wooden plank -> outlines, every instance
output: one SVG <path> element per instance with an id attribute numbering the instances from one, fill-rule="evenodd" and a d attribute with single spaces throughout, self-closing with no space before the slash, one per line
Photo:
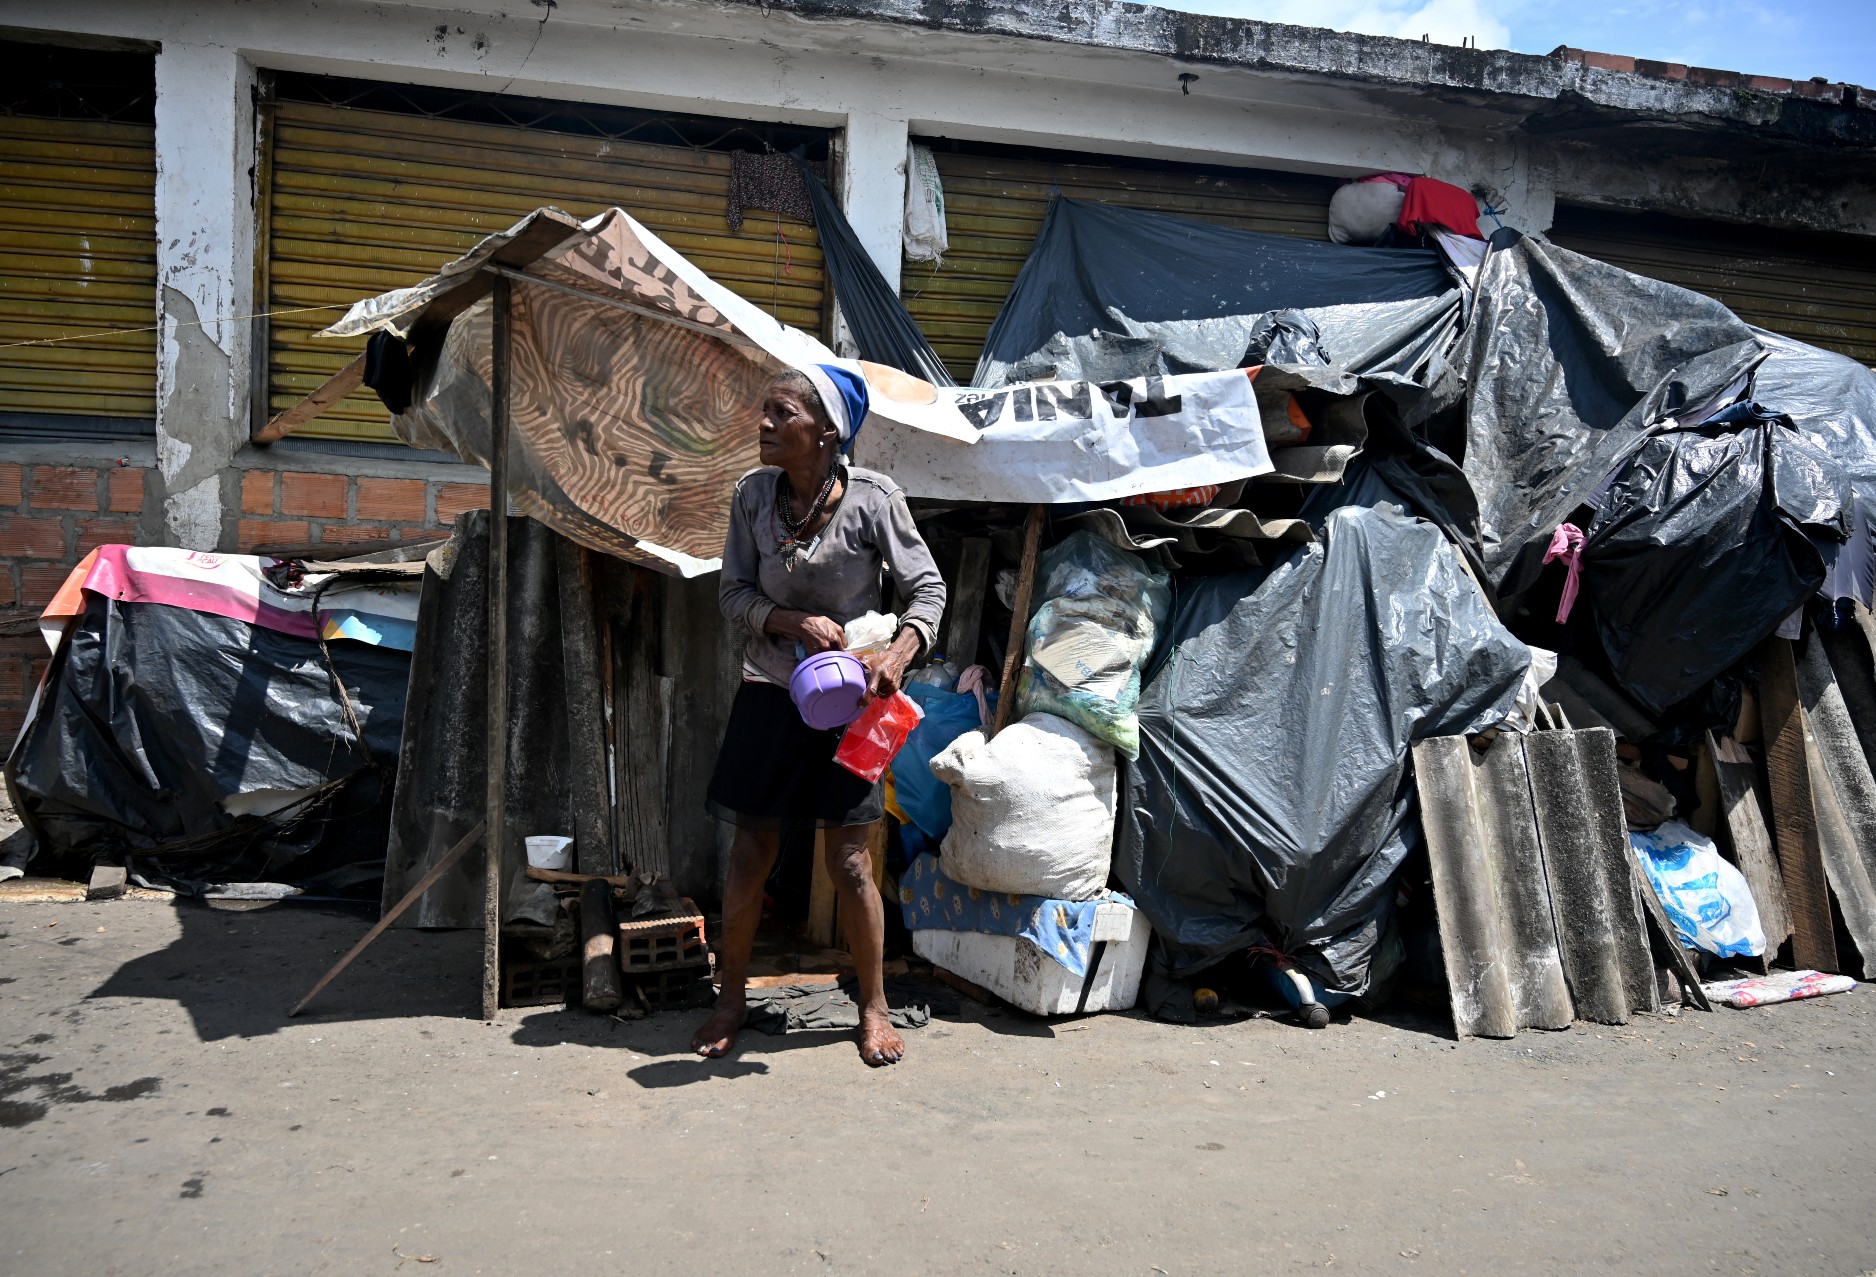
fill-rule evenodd
<path id="1" fill-rule="evenodd" d="M 833 948 L 836 943 L 837 923 L 837 898 L 834 885 L 825 863 L 827 831 L 817 829 L 813 843 L 811 889 L 806 931 L 809 942 L 824 948 Z"/>
<path id="2" fill-rule="evenodd" d="M 1650 880 L 1631 854 L 1627 859 L 1633 881 L 1645 915 L 1669 956 L 1683 989 L 1683 997 L 1690 999 L 1699 1009 L 1710 1012 L 1714 1009 L 1702 986 L 1689 954 L 1682 944 L 1677 931 L 1667 916 L 1663 905 Z"/>
<path id="3" fill-rule="evenodd" d="M 1865 979 L 1876 965 L 1876 776 L 1872 773 L 1819 635 L 1813 632 L 1798 656 L 1796 673 L 1806 732 L 1807 764 L 1812 779 L 1821 857 L 1840 920 L 1858 950 Z"/>
<path id="4" fill-rule="evenodd" d="M 289 1018 L 296 1016 L 339 974 L 380 935 L 391 926 L 461 859 L 488 827 L 488 821 L 479 822 L 440 858 L 424 876 L 325 974 L 289 1013 Z"/>
<path id="5" fill-rule="evenodd" d="M 595 606 L 590 552 L 564 537 L 555 537 L 566 711 L 569 739 L 569 773 L 565 781 L 574 822 L 575 852 L 579 871 L 589 874 L 616 874 L 619 868 L 613 839 L 611 789 L 609 781 L 599 617 Z"/>
<path id="6" fill-rule="evenodd" d="M 511 328 L 508 281 L 495 279 L 492 324 L 489 553 L 487 578 L 486 749 L 486 821 L 488 832 L 485 857 L 484 920 L 483 1019 L 494 1020 L 500 1008 L 500 946 L 506 845 L 505 794 L 508 735 L 508 540 Z"/>
<path id="7" fill-rule="evenodd" d="M 975 662 L 980 642 L 982 612 L 987 591 L 991 541 L 987 538 L 969 537 L 962 541 L 959 563 L 949 601 L 942 650 L 944 656 L 961 670 Z"/>
<path id="8" fill-rule="evenodd" d="M 1008 724 L 1014 713 L 1017 678 L 1024 656 L 1025 642 L 1036 583 L 1040 543 L 1047 507 L 1041 503 L 1030 506 L 1025 528 L 1023 553 L 1019 568 L 1009 639 L 999 686 L 999 702 L 990 736 L 994 736 Z"/>
<path id="9" fill-rule="evenodd" d="M 1761 729 L 1764 736 L 1776 848 L 1791 926 L 1792 958 L 1797 966 L 1835 974 L 1840 970 L 1810 773 L 1803 709 L 1798 694 L 1792 642 L 1775 637 L 1767 641 L 1761 655 L 1759 692 Z"/>
<path id="10" fill-rule="evenodd" d="M 1793 933 L 1778 863 L 1755 785 L 1756 765 L 1745 747 L 1729 737 L 1719 738 L 1707 733 L 1707 752 L 1712 759 L 1719 796 L 1719 845 L 1728 851 L 1751 890 L 1767 943 L 1767 962 Z"/>
<path id="11" fill-rule="evenodd" d="M 613 629 L 614 685 L 622 703 L 617 710 L 623 745 L 616 756 L 617 842 L 623 868 L 641 875 L 671 873 L 666 814 L 673 680 L 659 674 L 660 582 L 652 572 L 633 566 L 625 569 L 623 597 L 624 621 Z"/>
<path id="12" fill-rule="evenodd" d="M 603 881 L 614 887 L 627 887 L 639 882 L 635 875 L 598 875 L 580 872 L 559 871 L 543 869 L 528 864 L 524 871 L 527 878 L 547 883 L 579 886 L 591 881 Z"/>
<path id="13" fill-rule="evenodd" d="M 273 443 L 312 421 L 333 405 L 344 399 L 362 384 L 366 357 L 362 352 L 294 406 L 276 415 L 252 436 L 251 443 L 263 446 Z"/>

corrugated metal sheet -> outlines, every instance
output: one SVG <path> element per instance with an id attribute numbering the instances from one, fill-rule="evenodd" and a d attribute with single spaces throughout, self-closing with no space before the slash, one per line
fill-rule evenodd
<path id="1" fill-rule="evenodd" d="M 1624 1024 L 1633 1012 L 1660 1009 L 1615 773 L 1614 735 L 1606 729 L 1498 735 L 1484 750 L 1474 750 L 1465 737 L 1435 737 L 1414 746 L 1414 763 L 1456 1030 L 1462 1036 L 1511 1037 L 1522 1027 L 1563 1028 L 1576 1018 Z"/>
<path id="2" fill-rule="evenodd" d="M 146 123 L 8 116 L 0 116 L 0 344 L 131 328 L 150 329 L 155 323 L 154 126 Z M 156 333 L 147 331 L 48 346 L 0 348 L 0 411 L 152 419 L 155 413 Z"/>
<path id="3" fill-rule="evenodd" d="M 1865 237 L 1795 234 L 1771 230 L 1750 230 L 1697 220 L 1559 206 L 1548 238 L 1556 244 L 1649 277 L 1673 283 L 1716 298 L 1749 323 L 1851 356 L 1866 364 L 1876 364 L 1876 311 L 1868 300 L 1876 294 L 1876 246 Z"/>
<path id="4" fill-rule="evenodd" d="M 583 218 L 615 204 L 624 208 L 716 279 L 793 326 L 818 333 L 822 327 L 825 291 L 821 255 L 814 227 L 764 212 L 749 212 L 740 235 L 731 233 L 725 220 L 731 167 L 729 153 L 296 101 L 270 103 L 267 115 L 266 310 L 338 304 L 421 280 L 489 234 L 550 203 Z M 289 408 L 352 358 L 362 344 L 314 338 L 341 310 L 273 319 L 269 343 L 269 412 Z M 359 390 L 299 433 L 303 436 L 391 439 L 388 415 L 369 390 Z"/>
<path id="5" fill-rule="evenodd" d="M 1327 240 L 1327 202 L 1338 182 L 1319 176 L 1258 171 L 1095 163 L 1083 159 L 958 153 L 934 148 L 943 184 L 950 249 L 941 263 L 904 261 L 900 296 L 954 376 L 966 383 L 973 373 L 986 335 L 1032 246 L 1053 194 L 1177 215 L 1248 230 Z"/>

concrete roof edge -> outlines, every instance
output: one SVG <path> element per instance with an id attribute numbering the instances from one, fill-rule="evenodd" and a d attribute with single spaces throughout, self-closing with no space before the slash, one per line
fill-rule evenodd
<path id="1" fill-rule="evenodd" d="M 1008 37 L 1160 55 L 1173 60 L 1410 90 L 1425 89 L 1524 100 L 1537 109 L 1547 102 L 1589 106 L 1605 113 L 1655 119 L 1678 117 L 1751 127 L 1786 122 L 1791 113 L 1876 116 L 1876 93 L 1853 86 L 1721 72 L 1560 47 L 1547 56 L 1462 47 L 1245 19 L 1186 13 L 1118 0 L 718 0 L 729 5 L 810 20 L 842 20 L 918 26 L 957 34 Z M 1841 141 L 1866 146 L 1866 129 L 1860 120 Z M 1807 133 L 1843 134 L 1844 130 L 1814 119 Z"/>

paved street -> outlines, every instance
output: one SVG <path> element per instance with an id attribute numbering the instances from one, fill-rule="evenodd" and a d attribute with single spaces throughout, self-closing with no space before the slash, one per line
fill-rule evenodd
<path id="1" fill-rule="evenodd" d="M 0 1269 L 17 1274 L 274 1273 L 1081 1273 L 1420 1272 L 1863 1273 L 1876 1267 L 1872 999 L 1866 991 L 1813 1003 L 1458 1044 L 1442 1022 L 1410 1009 L 1313 1033 L 1269 1019 L 1190 1030 L 1127 1015 L 1048 1023 L 976 1006 L 908 1034 L 909 1059 L 889 1071 L 867 1071 L 844 1035 L 747 1036 L 737 1058 L 708 1064 L 683 1055 L 689 1016 L 627 1024 L 570 1010 L 511 1012 L 493 1027 L 476 1020 L 479 937 L 392 932 L 298 1021 L 283 1012 L 367 925 L 360 915 L 290 908 L 231 913 L 166 902 L 20 903 L 0 897 Z"/>

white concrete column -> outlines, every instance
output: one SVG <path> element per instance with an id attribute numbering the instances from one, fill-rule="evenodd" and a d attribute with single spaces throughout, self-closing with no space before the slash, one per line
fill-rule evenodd
<path id="1" fill-rule="evenodd" d="M 846 131 L 840 196 L 843 209 L 858 238 L 890 286 L 897 290 L 901 274 L 908 124 L 905 119 L 856 112 L 849 115 Z"/>
<path id="2" fill-rule="evenodd" d="M 162 526 L 145 529 L 167 543 L 197 549 L 216 549 L 238 511 L 238 477 L 228 464 L 248 436 L 250 325 L 253 292 L 255 136 L 253 122 L 253 69 L 232 48 L 166 40 L 156 59 L 155 137 L 158 322 L 157 449 L 162 499 Z"/>

